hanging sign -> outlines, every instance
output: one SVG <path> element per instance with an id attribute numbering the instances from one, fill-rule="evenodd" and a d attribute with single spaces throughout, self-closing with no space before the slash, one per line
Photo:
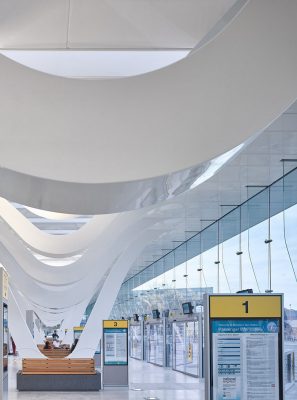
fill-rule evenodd
<path id="1" fill-rule="evenodd" d="M 282 377 L 283 371 L 282 359 L 283 347 L 283 311 L 283 302 L 282 295 L 270 295 L 207 295 L 205 299 L 206 345 L 207 368 L 206 373 L 206 391 L 208 400 L 247 400 L 251 399 L 272 400 L 283 400 L 283 381 Z"/>

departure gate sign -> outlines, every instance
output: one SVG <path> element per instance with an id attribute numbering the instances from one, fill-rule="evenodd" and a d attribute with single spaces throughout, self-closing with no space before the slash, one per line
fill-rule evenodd
<path id="1" fill-rule="evenodd" d="M 205 296 L 206 381 L 206 400 L 246 400 L 250 399 L 273 400 L 283 400 L 282 358 L 283 348 L 283 300 L 282 295 L 254 295 L 209 295 Z"/>

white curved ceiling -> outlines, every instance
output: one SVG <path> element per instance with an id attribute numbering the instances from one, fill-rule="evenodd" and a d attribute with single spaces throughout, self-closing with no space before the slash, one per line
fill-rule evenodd
<path id="1" fill-rule="evenodd" d="M 39 231 L 2 200 L 2 207 L 0 260 L 9 272 L 15 286 L 35 309 L 47 320 L 59 322 L 78 306 L 85 305 L 105 284 L 108 289 L 112 282 L 106 282 L 124 263 L 122 274 L 126 273 L 141 250 L 170 231 L 179 232 L 180 227 L 188 226 L 186 222 L 189 202 L 201 201 L 197 179 L 208 171 L 212 163 L 208 161 L 243 142 L 242 151 L 247 148 L 251 139 L 280 114 L 297 96 L 296 70 L 297 3 L 286 0 L 270 2 L 252 0 L 224 32 L 210 43 L 181 62 L 159 71 L 135 78 L 112 81 L 83 81 L 52 77 L 23 67 L 0 56 L 0 115 L 2 127 L 0 132 L 1 184 L 0 190 L 7 198 L 40 208 L 79 214 L 88 214 L 148 206 L 139 210 L 113 215 L 95 217 L 75 233 L 62 237 L 52 237 Z M 219 174 L 210 179 L 209 185 L 215 185 L 217 190 L 209 193 L 214 197 L 204 196 L 209 208 L 214 201 L 217 210 L 221 198 L 227 190 L 231 195 L 234 175 L 228 175 L 222 183 Z M 34 257 L 26 247 L 43 254 L 57 258 L 82 252 L 82 256 L 71 265 L 56 267 L 45 265 Z M 138 191 L 123 191 L 128 180 L 134 181 Z M 168 197 L 172 199 L 157 206 L 153 204 Z M 232 158 L 224 161 L 227 172 L 228 164 Z M 181 170 L 176 176 L 170 172 Z M 252 178 L 245 176 L 244 183 Z"/>
<path id="2" fill-rule="evenodd" d="M 44 218 L 55 220 L 66 220 L 71 219 L 75 216 L 70 214 L 57 213 L 44 210 L 37 209 L 30 207 L 26 207 L 29 211 L 36 215 L 40 216 Z"/>
<path id="3" fill-rule="evenodd" d="M 219 218 L 220 204 L 236 204 L 247 197 L 246 184 L 267 184 L 281 175 L 283 166 L 279 161 L 282 157 L 289 158 L 297 151 L 297 146 L 293 130 L 296 123 L 291 118 L 296 115 L 296 104 L 265 132 L 226 165 L 214 176 L 188 193 L 159 206 L 122 214 L 107 223 L 101 233 L 95 229 L 91 230 L 88 225 L 96 227 L 96 216 L 76 233 L 82 234 L 75 239 L 75 234 L 55 237 L 56 241 L 51 243 L 51 236 L 37 230 L 33 236 L 39 237 L 40 247 L 50 243 L 53 252 L 55 247 L 66 243 L 63 239 L 73 237 L 72 246 L 78 245 L 84 237 L 83 230 L 88 234 L 92 233 L 88 247 L 79 260 L 67 267 L 54 267 L 46 266 L 34 258 L 19 239 L 18 232 L 13 232 L 7 224 L 0 224 L 2 241 L 1 260 L 8 269 L 17 286 L 36 307 L 46 315 L 47 309 L 55 308 L 56 322 L 61 318 L 61 312 L 67 312 L 67 308 L 71 309 L 71 303 L 83 302 L 96 291 L 99 283 L 118 258 L 128 256 L 125 249 L 130 246 L 129 255 L 133 261 L 127 266 L 132 266 L 128 276 L 135 274 L 146 265 L 163 254 L 162 249 L 171 249 L 175 240 L 184 240 L 202 227 L 201 218 Z M 136 258 L 136 254 L 141 250 L 130 245 L 141 232 L 150 231 L 154 232 L 155 240 L 142 243 L 141 255 Z M 229 207 L 221 211 L 230 211 Z"/>
<path id="4" fill-rule="evenodd" d="M 190 168 L 205 162 L 237 145 L 265 127 L 274 119 L 295 99 L 297 59 L 294 42 L 290 39 L 296 36 L 296 3 L 289 1 L 259 1 L 252 0 L 223 32 L 207 45 L 178 63 L 158 71 L 137 77 L 117 80 L 87 81 L 57 78 L 30 70 L 1 56 L 0 60 L 1 110 L 0 115 L 2 123 L 0 156 L 2 166 L 1 177 L 7 184 L 0 188 L 4 197 L 38 208 L 82 214 L 110 212 L 131 209 L 155 203 L 182 192 L 191 186 L 201 172 Z M 166 187 L 174 180 L 181 180 L 178 189 L 173 193 Z M 154 184 L 158 191 L 150 193 Z M 183 170 L 176 176 L 171 172 Z M 148 198 L 143 194 L 150 190 Z"/>
<path id="5" fill-rule="evenodd" d="M 213 2 L 206 0 L 160 0 L 156 1 L 146 0 L 50 0 L 26 0 L 22 1 L 14 0 L 0 0 L 0 48 L 35 49 L 133 49 L 192 49 L 235 2 L 235 0 L 217 0 Z"/>
<path id="6" fill-rule="evenodd" d="M 41 231 L 11 204 L 6 200 L 0 197 L 0 217 L 13 231 L 17 233 L 18 237 L 24 242 L 25 246 L 31 248 L 32 250 L 49 257 L 65 257 L 77 254 L 82 252 L 89 247 L 96 237 L 100 235 L 113 221 L 117 216 L 117 214 L 103 215 L 99 215 L 92 218 L 90 216 L 88 223 L 84 224 L 81 228 L 68 235 L 51 235 L 46 233 L 44 227 Z"/>
<path id="7" fill-rule="evenodd" d="M 133 76 L 159 69 L 184 58 L 197 43 L 203 42 L 213 28 L 219 24 L 237 0 L 220 0 L 210 4 L 204 0 L 180 0 L 151 2 L 147 0 L 96 1 L 88 0 L 83 2 L 74 0 L 43 2 L 30 0 L 25 3 L 16 2 L 0 2 L 0 11 L 3 23 L 0 27 L 0 43 L 1 53 L 15 61 L 34 69 L 50 74 L 75 78 L 97 78 Z"/>

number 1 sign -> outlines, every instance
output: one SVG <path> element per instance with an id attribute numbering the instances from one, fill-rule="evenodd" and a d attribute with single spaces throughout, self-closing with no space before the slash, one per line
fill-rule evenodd
<path id="1" fill-rule="evenodd" d="M 283 296 L 278 294 L 260 295 L 205 295 L 205 376 L 206 400 L 246 400 L 254 398 L 265 400 L 283 400 Z"/>

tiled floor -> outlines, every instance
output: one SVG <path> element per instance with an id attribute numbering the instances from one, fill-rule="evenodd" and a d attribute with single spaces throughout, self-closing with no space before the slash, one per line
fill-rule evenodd
<path id="1" fill-rule="evenodd" d="M 11 358 L 9 371 L 10 375 L 9 388 L 9 400 L 71 400 L 84 400 L 88 399 L 109 400 L 142 400 L 146 397 L 156 397 L 161 400 L 204 400 L 204 384 L 202 380 L 190 377 L 174 371 L 135 360 L 131 359 L 129 364 L 130 388 L 113 390 L 110 389 L 98 392 L 18 392 L 16 389 L 15 375 L 20 366 L 19 360 Z M 141 389 L 136 391 L 133 389 Z"/>
<path id="2" fill-rule="evenodd" d="M 155 397 L 161 400 L 204 400 L 204 384 L 203 380 L 190 377 L 178 372 L 156 366 L 139 361 L 131 359 L 129 368 L 130 384 L 129 389 L 106 390 L 98 392 L 17 392 L 15 379 L 16 373 L 20 366 L 19 360 L 15 359 L 11 359 L 9 369 L 10 376 L 9 387 L 9 400 L 84 400 L 88 399 L 109 400 L 143 400 L 147 397 Z M 295 386 L 286 393 L 285 400 L 297 400 L 297 387 Z"/>

